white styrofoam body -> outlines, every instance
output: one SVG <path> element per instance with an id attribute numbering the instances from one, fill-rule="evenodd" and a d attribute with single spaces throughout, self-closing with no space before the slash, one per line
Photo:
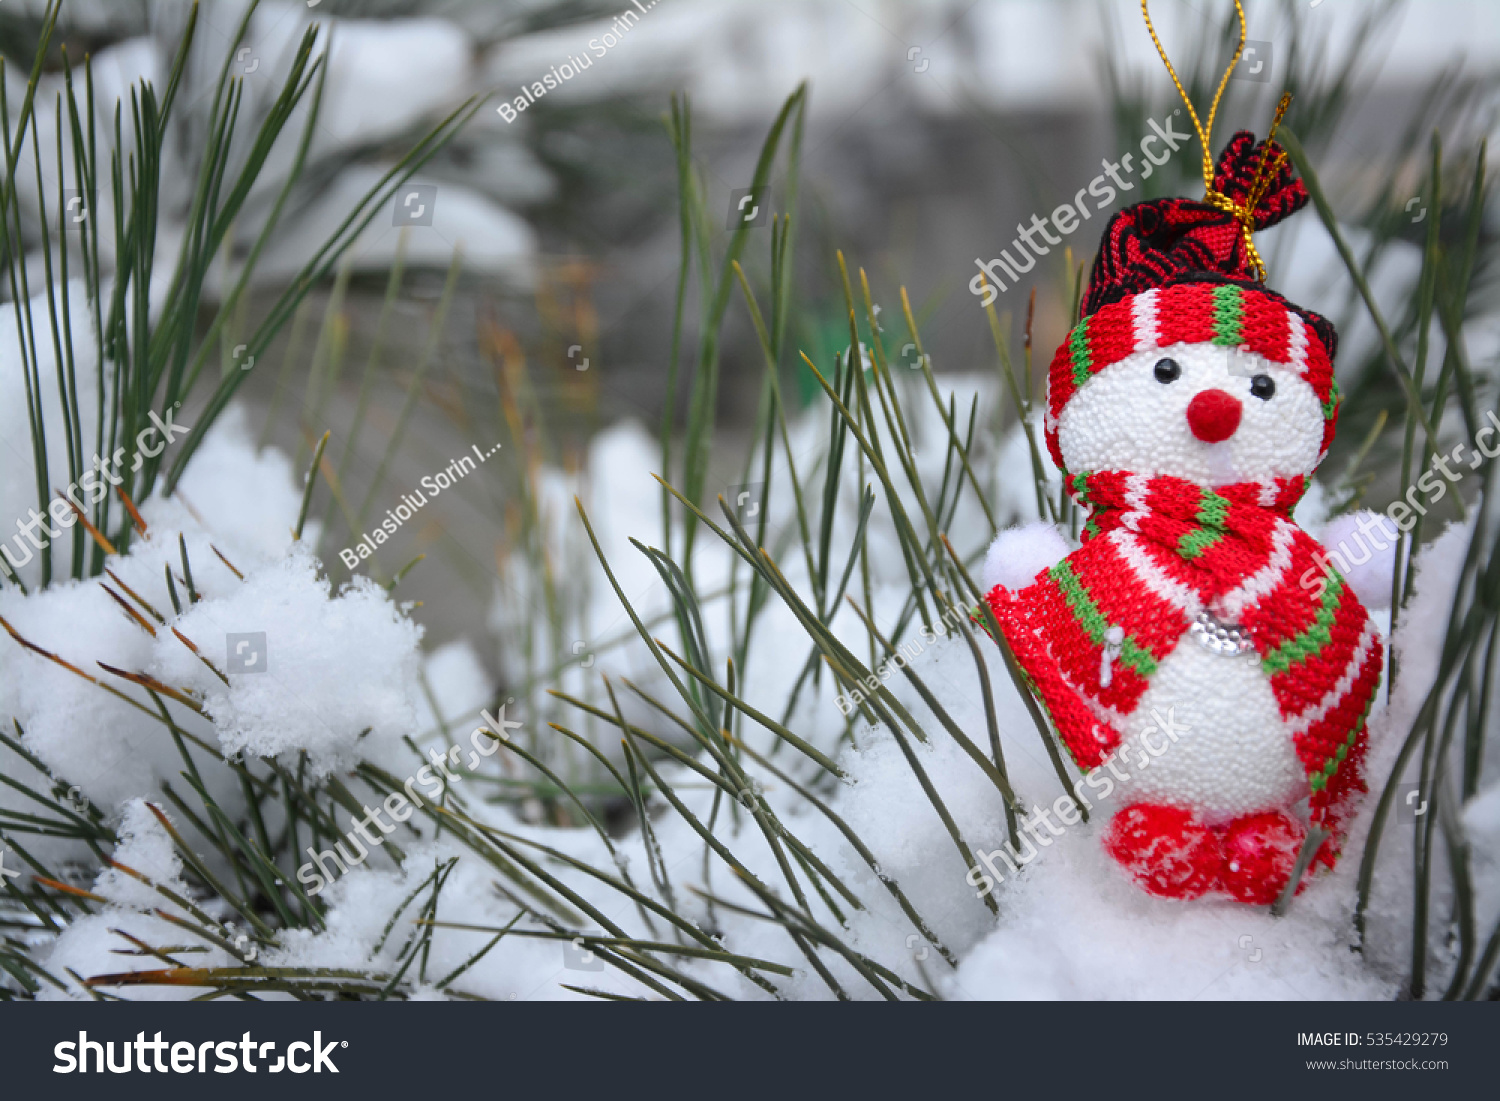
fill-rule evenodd
<path id="1" fill-rule="evenodd" d="M 1185 634 L 1174 651 L 1160 662 L 1134 715 L 1139 721 L 1127 740 L 1136 744 L 1125 749 L 1119 767 L 1131 777 L 1121 783 L 1121 806 L 1135 802 L 1195 808 L 1207 824 L 1214 825 L 1260 811 L 1288 808 L 1309 793 L 1305 772 L 1296 754 L 1292 731 L 1282 718 L 1258 656 L 1228 656 L 1213 652 Z M 1151 721 L 1153 711 L 1171 718 L 1178 737 L 1172 741 Z M 1151 746 L 1141 745 L 1142 730 Z M 1147 748 L 1161 751 L 1153 757 Z"/>

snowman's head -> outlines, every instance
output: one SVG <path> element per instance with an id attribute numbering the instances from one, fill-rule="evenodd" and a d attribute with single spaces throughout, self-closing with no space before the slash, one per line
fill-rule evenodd
<path id="1" fill-rule="evenodd" d="M 1339 401 L 1332 365 L 1338 335 L 1327 319 L 1299 308 L 1268 288 L 1253 237 L 1303 207 L 1310 198 L 1280 145 L 1241 130 L 1232 137 L 1209 174 L 1205 160 L 1205 199 L 1168 198 L 1143 201 L 1113 214 L 1105 229 L 1077 323 L 1056 353 L 1050 368 L 1047 438 L 1054 462 L 1072 475 L 1107 470 L 1180 478 L 1207 487 L 1246 482 L 1304 484 L 1332 443 Z"/>
<path id="2" fill-rule="evenodd" d="M 1055 461 L 1071 474 L 1111 470 L 1184 479 L 1205 487 L 1309 477 L 1331 443 L 1338 402 L 1328 349 L 1306 318 L 1275 295 L 1235 283 L 1191 283 L 1156 289 L 1107 305 L 1080 323 L 1059 350 L 1051 368 L 1048 437 Z"/>
<path id="3" fill-rule="evenodd" d="M 1136 352 L 1093 376 L 1069 401 L 1058 420 L 1058 443 L 1066 468 L 1073 473 L 1118 469 L 1149 476 L 1170 475 L 1207 487 L 1310 475 L 1319 462 L 1323 439 L 1323 405 L 1309 383 L 1285 366 L 1252 352 L 1205 343 L 1178 344 Z"/>

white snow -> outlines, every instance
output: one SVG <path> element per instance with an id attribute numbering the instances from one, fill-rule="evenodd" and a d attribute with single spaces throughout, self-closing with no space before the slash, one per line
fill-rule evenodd
<path id="1" fill-rule="evenodd" d="M 990 753 L 986 693 L 967 641 L 907 620 L 899 663 L 872 656 L 852 609 L 839 608 L 830 623 L 912 714 L 930 740 L 904 735 L 962 837 L 961 854 L 890 729 L 857 724 L 848 740 L 827 670 L 806 687 L 788 725 L 838 761 L 846 779 L 819 785 L 820 797 L 866 842 L 879 868 L 873 871 L 832 822 L 773 774 L 745 758 L 750 787 L 861 902 L 838 935 L 905 978 L 951 998 L 1390 998 L 1402 978 L 1410 907 L 1409 835 L 1388 824 L 1364 956 L 1351 952 L 1354 878 L 1374 799 L 1364 802 L 1338 869 L 1315 879 L 1282 919 L 1227 901 L 1172 902 L 1146 897 L 1100 849 L 1100 830 L 1126 796 L 1096 798 L 1090 822 L 1071 822 L 1059 807 L 1064 789 L 993 644 L 976 630 L 1009 781 L 1030 821 L 1055 813 L 1027 845 L 1036 854 L 994 886 L 995 915 L 979 897 L 965 855 L 994 854 L 1007 835 L 1000 793 L 922 700 L 913 673 L 982 753 Z M 152 637 L 109 598 L 104 580 L 61 581 L 31 595 L 0 585 L 0 614 L 24 637 L 143 704 L 139 709 L 53 662 L 0 637 L 0 720 L 16 719 L 47 776 L 5 751 L 0 769 L 40 790 L 75 787 L 102 810 L 118 837 L 114 859 L 183 894 L 183 865 L 145 799 L 163 805 L 164 784 L 193 804 L 180 753 L 142 690 L 98 665 L 147 674 L 203 700 L 203 716 L 168 701 L 178 728 L 227 754 L 307 762 L 312 775 L 337 774 L 359 800 L 373 797 L 349 769 L 368 760 L 400 779 L 422 767 L 402 737 L 431 750 L 443 737 L 462 748 L 497 689 L 474 643 L 456 642 L 425 656 L 413 612 L 366 579 L 332 592 L 307 546 L 291 537 L 301 490 L 284 455 L 256 451 L 238 411 L 231 410 L 209 436 L 175 496 L 142 503 L 151 536 L 110 561 L 113 572 L 168 620 Z M 666 699 L 676 697 L 605 581 L 571 502 L 579 493 L 622 590 L 657 635 L 674 639 L 665 584 L 628 538 L 659 543 L 658 450 L 643 428 L 624 422 L 597 437 L 582 471 L 537 471 L 540 520 L 563 609 L 555 626 L 536 612 L 545 595 L 524 547 L 508 555 L 493 614 L 502 686 L 529 685 L 509 706 L 523 745 L 544 743 L 549 719 L 562 716 L 619 758 L 618 732 L 544 696 L 552 683 L 606 707 L 599 674 L 609 673 L 629 719 L 661 737 L 683 736 L 626 690 L 622 676 Z M 426 960 L 407 975 L 412 997 L 441 998 L 459 992 L 506 1000 L 583 997 L 567 985 L 639 996 L 642 986 L 569 944 L 530 918 L 450 981 L 523 907 L 537 906 L 470 846 L 418 816 L 399 834 L 403 862 L 386 846 L 326 888 L 327 929 L 282 931 L 259 958 L 272 966 L 343 967 L 388 976 L 411 939 L 435 869 L 447 875 Z M 716 860 L 705 878 L 701 837 L 656 795 L 653 829 L 678 908 L 735 952 L 790 964 L 795 974 L 772 981 L 787 998 L 833 997 L 779 927 L 702 900 L 688 886 L 755 911 L 764 905 Z M 1402 675 L 1394 695 L 1371 715 L 1370 779 L 1381 783 L 1433 677 L 1470 528 L 1456 525 L 1424 550 L 1394 644 Z M 120 928 L 153 945 L 181 944 L 186 934 L 147 910 L 175 912 L 158 893 L 118 869 L 95 869 L 104 911 L 72 923 L 41 961 L 83 998 L 68 975 L 156 969 L 163 961 L 121 954 Z M 519 768 L 507 753 L 467 760 L 448 805 L 484 824 L 618 874 L 657 898 L 640 832 L 604 841 L 590 828 L 539 825 L 531 811 L 488 800 Z M 790 611 L 777 599 L 763 609 L 739 681 L 745 699 L 777 716 L 811 649 Z M 888 520 L 871 527 L 869 593 L 857 571 L 849 592 L 892 634 L 911 584 Z M 1003 532 L 980 570 L 986 584 L 1029 577 L 1067 548 L 1056 528 L 1038 522 Z M 751 873 L 785 900 L 792 895 L 772 848 L 739 802 L 721 800 L 715 827 Z M 1484 921 L 1498 909 L 1496 788 L 1490 785 L 1464 808 Z M 781 456 L 777 456 L 766 542 L 798 592 L 810 592 Z M 543 865 L 608 922 L 631 935 L 662 937 L 617 890 L 554 860 Z M 918 469 L 929 487 L 941 482 L 946 432 L 930 402 L 912 401 L 908 415 Z M 232 818 L 247 813 L 238 779 L 207 750 L 188 749 L 213 798 Z M 654 765 L 700 821 L 714 815 L 714 790 L 683 766 Z M 723 965 L 677 961 L 687 974 L 737 998 L 766 998 L 767 992 Z M 709 532 L 701 532 L 697 575 L 703 594 L 724 592 L 732 558 Z M 990 541 L 989 523 L 970 499 L 947 526 L 957 546 L 971 552 Z M 200 601 L 174 613 L 163 573 L 170 569 L 186 601 L 177 536 L 184 536 Z M 790 426 L 801 477 L 809 477 L 823 425 L 808 417 Z M 844 472 L 833 545 L 846 546 L 858 512 L 857 480 Z M 980 395 L 980 418 L 993 416 L 994 380 L 945 376 L 939 391 Z M 958 967 L 950 968 L 886 890 L 897 882 Z M 709 594 L 703 608 L 710 644 L 722 656 L 728 597 Z M 44 862 L 89 860 L 81 844 L 45 839 L 30 848 Z M 823 955 L 838 984 L 859 999 L 876 993 L 846 961 Z M 1025 451 L 997 473 L 1018 502 L 1030 491 Z M 262 633 L 266 646 L 243 672 L 229 635 Z M 775 763 L 814 784 L 817 769 L 785 746 Z M 748 721 L 738 734 L 749 747 L 769 754 L 775 738 Z M 184 998 L 198 991 L 146 986 L 119 989 L 130 997 Z M 839 925 L 799 872 L 796 879 L 818 921 Z M 233 958 L 217 947 L 185 959 L 190 966 L 231 966 Z M 6 788 L 0 806 L 22 809 L 24 797 Z M 572 776 L 588 776 L 576 754 L 563 759 Z M 920 517 L 916 496 L 901 488 L 903 508 Z M 25 503 L 24 476 L 4 489 Z M 1450 899 L 1439 886 L 1433 913 L 1445 912 Z M 735 603 L 744 610 L 744 567 Z M 209 899 L 216 921 L 232 916 Z"/>
<path id="2" fill-rule="evenodd" d="M 170 836 L 143 799 L 134 799 L 124 805 L 117 833 L 119 844 L 111 855 L 112 860 L 153 883 L 169 889 L 181 897 L 188 897 L 191 893 L 180 878 L 183 865 Z M 147 883 L 125 871 L 111 867 L 101 871 L 93 889 L 119 907 L 144 911 L 162 908 L 181 914 L 181 909 Z"/>
<path id="3" fill-rule="evenodd" d="M 1330 554 L 1330 560 L 1368 609 L 1384 609 L 1390 606 L 1391 582 L 1399 530 L 1388 517 L 1367 509 L 1334 518 L 1322 529 L 1319 539 Z"/>
<path id="4" fill-rule="evenodd" d="M 420 629 L 399 611 L 376 583 L 359 574 L 335 597 L 312 555 L 295 551 L 281 561 L 252 574 L 221 597 L 207 598 L 185 611 L 175 628 L 228 676 L 228 685 L 173 635 L 158 636 L 151 669 L 165 682 L 199 691 L 225 753 L 277 757 L 294 766 L 299 752 L 305 752 L 314 776 L 354 763 L 363 738 L 371 739 L 366 756 L 378 756 L 377 747 L 395 745 L 416 727 L 416 698 L 412 691 L 418 667 Z M 235 658 L 254 656 L 253 643 L 241 655 L 239 634 L 264 634 L 264 651 L 248 672 L 233 672 Z"/>
<path id="5" fill-rule="evenodd" d="M 190 967 L 226 967 L 236 962 L 220 947 L 202 943 L 155 912 L 190 920 L 189 912 L 151 884 L 184 899 L 192 894 L 179 875 L 182 865 L 169 835 L 144 801 L 136 798 L 124 807 L 113 860 L 142 876 L 148 883 L 115 868 L 105 868 L 94 883 L 94 892 L 110 900 L 103 911 L 72 922 L 60 935 L 43 962 L 49 973 L 66 985 L 67 992 L 43 985 L 39 997 L 44 1001 L 88 997 L 74 977 L 161 970 L 172 965 L 142 951 L 115 930 L 122 931 L 153 947 L 191 943 L 202 950 L 178 956 L 178 961 Z M 144 985 L 128 988 L 128 997 L 140 1000 L 184 1000 L 203 992 L 201 988 Z"/>
<path id="6" fill-rule="evenodd" d="M 1014 591 L 1029 585 L 1041 571 L 1048 569 L 1062 559 L 1069 551 L 1067 542 L 1054 525 L 1043 521 L 1035 522 L 1006 530 L 998 535 L 987 551 L 981 579 L 982 588 L 987 593 L 998 584 Z"/>
<path id="7" fill-rule="evenodd" d="M 11 305 L 0 311 L 0 544 L 9 549 L 6 564 L 19 563 L 21 577 L 28 586 L 40 579 L 41 554 L 20 534 L 17 524 L 27 521 L 39 504 L 21 344 L 28 329 L 36 331 L 35 348 L 47 451 L 47 483 L 62 491 L 70 482 L 57 359 L 49 334 L 50 314 L 47 292 L 36 293 L 24 307 L 29 322 L 18 329 L 17 312 Z M 84 466 L 94 456 L 98 405 L 96 375 L 97 350 L 91 325 L 79 322 L 91 316 L 83 282 L 74 280 L 67 285 L 66 306 L 76 325 L 72 349 L 79 403 L 79 420 L 85 440 Z M 71 554 L 71 532 L 52 549 L 55 569 Z M 63 295 L 53 294 L 59 318 L 63 311 Z"/>

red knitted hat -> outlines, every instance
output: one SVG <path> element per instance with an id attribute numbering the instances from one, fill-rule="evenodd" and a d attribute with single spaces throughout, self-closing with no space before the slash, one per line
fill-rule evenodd
<path id="1" fill-rule="evenodd" d="M 1203 201 L 1174 198 L 1141 202 L 1116 213 L 1108 223 L 1080 311 L 1081 319 L 1057 350 L 1050 368 L 1046 439 L 1055 464 L 1065 470 L 1058 439 L 1058 420 L 1070 397 L 1096 373 L 1134 353 L 1181 343 L 1211 343 L 1255 353 L 1298 374 L 1312 387 L 1323 405 L 1325 424 L 1320 461 L 1333 439 L 1340 397 L 1332 372 L 1338 334 L 1326 318 L 1295 306 L 1257 281 L 1250 268 L 1242 228 L 1233 214 Z M 1274 141 L 1257 143 L 1249 131 L 1236 133 L 1218 160 L 1213 188 L 1238 204 L 1245 204 L 1263 157 L 1279 166 L 1252 210 L 1255 230 L 1267 228 L 1305 205 L 1309 197 Z"/>

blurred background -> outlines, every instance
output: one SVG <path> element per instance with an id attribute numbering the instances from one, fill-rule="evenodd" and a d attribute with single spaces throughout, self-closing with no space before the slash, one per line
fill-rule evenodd
<path id="1" fill-rule="evenodd" d="M 554 630 L 543 648 L 562 659 L 587 661 L 599 627 L 559 628 L 585 567 L 554 559 L 544 532 L 569 521 L 570 495 L 661 469 L 654 437 L 667 409 L 682 240 L 676 155 L 663 120 L 675 92 L 687 100 L 704 207 L 727 243 L 737 218 L 751 219 L 743 267 L 756 288 L 769 280 L 771 216 L 791 203 L 780 166 L 766 191 L 747 196 L 764 136 L 787 97 L 807 82 L 789 344 L 823 364 L 850 344 L 835 250 L 867 272 L 877 302 L 899 315 L 899 287 L 906 287 L 937 374 L 999 376 L 990 326 L 968 284 L 1035 214 L 1044 217 L 1130 152 L 1181 104 L 1132 0 L 329 0 L 261 4 L 231 60 L 246 89 L 245 113 L 265 113 L 309 21 L 331 31 L 329 79 L 305 170 L 240 306 L 249 327 L 372 183 L 437 122 L 475 93 L 493 98 L 362 234 L 332 280 L 316 288 L 258 363 L 243 364 L 233 332 L 220 334 L 219 372 L 246 371 L 238 396 L 250 432 L 306 469 L 316 440 L 329 429 L 320 550 L 335 581 L 348 575 L 336 553 L 456 456 L 501 445 L 484 478 L 465 478 L 431 502 L 361 569 L 385 581 L 420 553 L 428 558 L 402 582 L 402 595 L 420 602 L 429 645 L 488 633 L 480 658 L 502 685 L 542 674 L 530 614 L 546 603 Z M 1405 333 L 1426 214 L 1420 191 L 1434 128 L 1456 150 L 1493 131 L 1500 76 L 1500 6 L 1480 0 L 1246 2 L 1250 45 L 1229 81 L 1215 129 L 1215 152 L 1236 128 L 1265 133 L 1282 90 L 1296 93 L 1287 121 L 1312 157 L 1378 298 Z M 55 134 L 63 59 L 91 55 L 100 117 L 142 77 L 163 85 L 190 5 L 166 0 L 76 0 L 65 6 L 37 98 L 38 131 Z M 1274 288 L 1344 324 L 1340 380 L 1350 399 L 1330 470 L 1342 470 L 1382 413 L 1400 406 L 1327 237 L 1310 212 L 1263 240 Z M 214 80 L 246 7 L 243 0 L 204 0 L 164 175 L 161 239 L 186 221 Z M 1034 288 L 1035 394 L 1103 225 L 1089 220 L 995 302 L 1004 334 L 1018 357 Z M 738 291 L 725 313 L 709 495 L 742 482 L 764 359 Z M 1233 9 L 1227 0 L 1157 0 L 1150 13 L 1189 91 L 1201 106 L 1234 49 Z M 1494 206 L 1483 224 L 1468 351 L 1477 373 L 1492 378 L 1500 337 L 1493 311 Z M 38 33 L 39 0 L 0 6 L 9 112 L 17 114 Z M 1112 205 L 1201 189 L 1196 141 L 1189 141 Z M 668 437 L 681 439 L 703 302 L 689 279 Z M 242 254 L 286 174 L 272 161 L 233 236 Z M 789 406 L 822 401 L 814 378 L 789 355 L 781 368 Z M 978 449 L 993 464 L 1016 414 L 995 406 Z M 579 69 L 537 98 L 521 91 L 573 60 Z M 17 174 L 20 206 L 36 206 L 38 180 Z"/>

